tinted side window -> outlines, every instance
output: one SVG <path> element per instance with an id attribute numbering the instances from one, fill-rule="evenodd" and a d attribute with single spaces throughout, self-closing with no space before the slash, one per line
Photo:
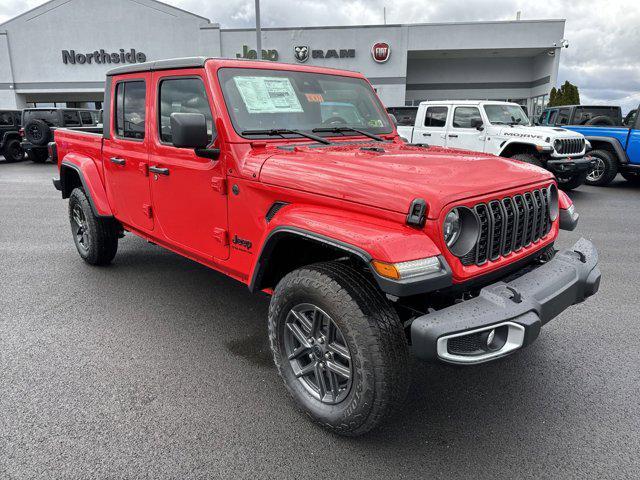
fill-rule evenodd
<path id="1" fill-rule="evenodd" d="M 12 126 L 13 124 L 13 116 L 11 112 L 0 112 L 0 126 Z"/>
<path id="2" fill-rule="evenodd" d="M 171 113 L 199 113 L 204 115 L 207 125 L 207 131 L 210 143 L 214 138 L 213 119 L 203 82 L 199 79 L 195 78 L 184 78 L 182 79 L 175 79 L 165 80 L 160 83 L 160 91 L 159 100 L 160 104 L 159 113 L 160 138 L 162 142 L 171 143 L 172 139 L 170 120 Z"/>
<path id="3" fill-rule="evenodd" d="M 65 126 L 69 126 L 71 127 L 76 126 L 80 126 L 81 125 L 79 113 L 76 111 L 63 111 L 63 121 Z"/>
<path id="4" fill-rule="evenodd" d="M 445 127 L 448 111 L 448 107 L 428 107 L 426 111 L 425 118 L 424 126 L 433 127 Z"/>
<path id="5" fill-rule="evenodd" d="M 82 123 L 85 125 L 91 125 L 94 123 L 93 120 L 92 116 L 90 112 L 80 112 L 81 120 L 82 118 Z"/>
<path id="6" fill-rule="evenodd" d="M 144 139 L 145 135 L 145 108 L 146 86 L 144 81 L 131 81 L 119 83 L 116 88 L 116 100 L 115 117 L 116 135 L 126 138 L 140 139 Z"/>
<path id="7" fill-rule="evenodd" d="M 558 113 L 557 124 L 562 125 L 567 125 L 569 122 L 569 114 L 570 110 L 567 108 L 563 108 L 558 111 Z"/>
<path id="8" fill-rule="evenodd" d="M 456 107 L 454 113 L 453 123 L 453 127 L 458 128 L 473 128 L 471 124 L 473 119 L 477 119 L 481 121 L 481 118 L 479 110 L 477 107 Z"/>
<path id="9" fill-rule="evenodd" d="M 548 125 L 554 125 L 556 124 L 558 111 L 556 110 L 554 110 L 550 112 L 549 118 L 547 122 Z"/>
<path id="10" fill-rule="evenodd" d="M 417 113 L 417 107 L 411 107 L 407 108 L 399 107 L 389 108 L 388 111 L 395 116 L 399 126 L 412 126 L 415 124 L 415 120 Z"/>

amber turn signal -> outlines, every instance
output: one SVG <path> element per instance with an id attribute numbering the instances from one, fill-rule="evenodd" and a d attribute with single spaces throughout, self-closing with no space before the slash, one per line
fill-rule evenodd
<path id="1" fill-rule="evenodd" d="M 396 280 L 400 280 L 400 273 L 394 264 L 389 264 L 381 261 L 373 260 L 371 263 L 376 272 L 380 275 L 384 277 L 389 278 Z"/>

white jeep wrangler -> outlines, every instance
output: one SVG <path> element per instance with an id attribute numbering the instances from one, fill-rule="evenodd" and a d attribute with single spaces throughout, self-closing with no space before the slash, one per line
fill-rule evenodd
<path id="1" fill-rule="evenodd" d="M 581 134 L 561 128 L 532 126 L 522 108 L 516 103 L 493 101 L 426 101 L 419 104 L 414 126 L 398 126 L 397 131 L 407 143 L 435 145 L 488 153 L 516 159 L 545 168 L 555 174 L 561 189 L 570 190 L 583 184 L 594 160 L 584 155 L 590 148 L 589 142 Z"/>

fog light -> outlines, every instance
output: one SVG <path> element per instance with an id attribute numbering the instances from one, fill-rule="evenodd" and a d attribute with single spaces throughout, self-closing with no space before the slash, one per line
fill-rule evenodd
<path id="1" fill-rule="evenodd" d="M 506 343 L 508 335 L 508 327 L 504 326 L 501 326 L 496 329 L 488 330 L 482 333 L 481 340 L 483 348 L 487 351 L 497 351 L 504 347 Z"/>

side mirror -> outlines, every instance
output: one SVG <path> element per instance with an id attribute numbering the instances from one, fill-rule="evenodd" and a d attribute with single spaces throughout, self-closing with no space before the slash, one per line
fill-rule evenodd
<path id="1" fill-rule="evenodd" d="M 391 119 L 393 123 L 396 127 L 398 126 L 398 122 L 396 116 L 394 114 L 388 113 L 389 118 Z"/>
<path id="2" fill-rule="evenodd" d="M 207 133 L 207 128 L 205 115 L 197 113 L 171 113 L 170 118 L 171 132 L 173 145 L 178 148 L 183 148 L 202 149 L 207 147 L 209 143 L 209 139 Z"/>
<path id="3" fill-rule="evenodd" d="M 476 129 L 480 131 L 483 130 L 483 122 L 481 119 L 475 118 L 473 119 L 471 119 L 471 127 Z"/>

